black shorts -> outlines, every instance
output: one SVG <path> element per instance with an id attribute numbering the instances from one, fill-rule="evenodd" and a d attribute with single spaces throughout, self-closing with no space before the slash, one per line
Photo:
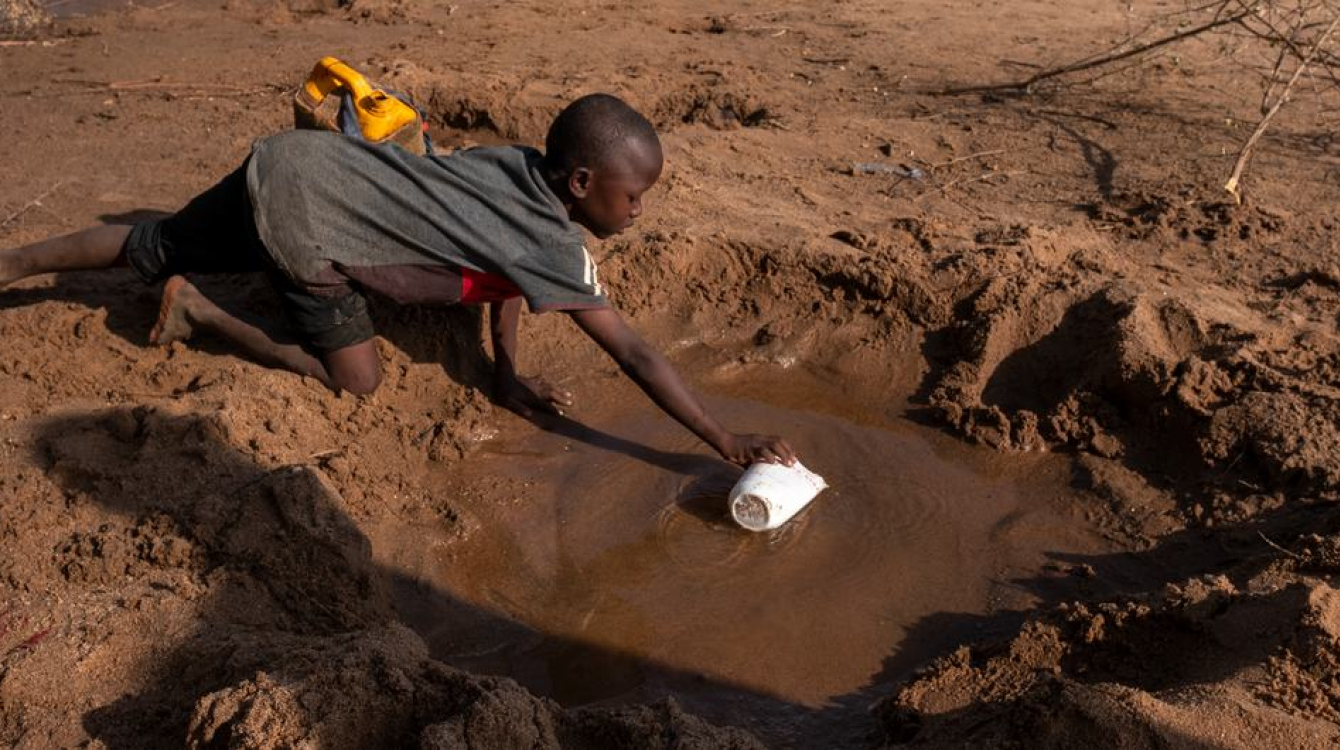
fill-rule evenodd
<path id="1" fill-rule="evenodd" d="M 177 274 L 265 272 L 283 301 L 284 309 L 301 338 L 319 352 L 328 352 L 370 340 L 375 335 L 364 295 L 354 288 L 342 288 L 338 292 L 317 294 L 302 287 L 279 269 L 258 235 L 246 181 L 246 163 L 191 201 L 182 210 L 165 219 L 140 223 L 133 227 L 123 247 L 128 263 L 147 284 L 157 283 Z"/>

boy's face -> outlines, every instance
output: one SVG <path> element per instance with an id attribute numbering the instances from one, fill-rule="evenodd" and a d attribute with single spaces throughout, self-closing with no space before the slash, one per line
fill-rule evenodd
<path id="1" fill-rule="evenodd" d="M 619 153 L 605 165 L 596 168 L 578 167 L 569 176 L 568 187 L 574 201 L 569 208 L 569 218 L 588 229 L 597 238 L 604 239 L 621 232 L 630 227 L 643 210 L 642 195 L 653 186 L 661 174 L 663 161 L 659 145 L 630 141 L 622 146 Z"/>

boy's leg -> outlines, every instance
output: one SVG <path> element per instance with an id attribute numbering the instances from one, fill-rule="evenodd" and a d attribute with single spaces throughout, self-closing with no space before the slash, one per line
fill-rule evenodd
<path id="1" fill-rule="evenodd" d="M 0 251 L 0 288 L 26 277 L 43 273 L 98 269 L 125 264 L 123 247 L 132 227 L 123 225 L 102 225 L 20 247 Z"/>
<path id="2" fill-rule="evenodd" d="M 144 222 L 136 226 L 103 225 L 21 247 L 0 251 L 0 289 L 17 280 L 40 273 L 97 269 L 129 264 L 146 283 L 156 283 L 182 271 L 219 272 L 242 272 L 264 270 L 251 216 L 244 164 L 214 186 L 194 198 L 180 211 L 166 219 Z"/>
<path id="3" fill-rule="evenodd" d="M 227 312 L 209 300 L 181 276 L 174 276 L 165 285 L 159 317 L 150 335 L 151 341 L 161 345 L 188 338 L 195 327 L 211 330 L 236 344 L 261 363 L 316 378 L 333 390 L 342 390 L 357 394 L 371 393 L 380 385 L 381 373 L 380 359 L 373 341 L 367 340 L 328 352 L 318 359 L 297 343 L 284 340 L 274 327 L 263 322 L 243 319 Z"/>

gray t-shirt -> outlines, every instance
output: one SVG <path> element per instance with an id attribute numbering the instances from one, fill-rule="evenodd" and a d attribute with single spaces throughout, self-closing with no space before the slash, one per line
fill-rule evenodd
<path id="1" fill-rule="evenodd" d="M 369 144 L 340 134 L 298 129 L 261 140 L 254 144 L 246 176 L 259 236 L 279 267 L 298 284 L 316 294 L 339 294 L 352 286 L 371 289 L 404 303 L 445 303 L 491 299 L 480 290 L 505 296 L 509 284 L 526 299 L 532 311 L 600 308 L 608 304 L 580 228 L 569 220 L 565 209 L 539 174 L 540 152 L 521 146 L 464 149 L 445 157 L 420 157 L 390 146 Z"/>

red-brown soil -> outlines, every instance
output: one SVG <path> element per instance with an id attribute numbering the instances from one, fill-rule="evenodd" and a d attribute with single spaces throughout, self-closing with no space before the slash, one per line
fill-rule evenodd
<path id="1" fill-rule="evenodd" d="M 617 306 L 706 392 L 767 401 L 750 378 L 785 379 L 791 367 L 821 379 L 813 409 L 855 420 L 925 424 L 1020 462 L 1054 451 L 1070 475 L 1056 513 L 1093 529 L 1102 542 L 1054 558 L 1018 601 L 965 614 L 982 620 L 917 667 L 894 654 L 870 686 L 832 702 L 874 711 L 856 733 L 834 728 L 834 744 L 1039 747 L 1330 747 L 1340 740 L 1340 521 L 1334 506 L 1340 475 L 1340 257 L 1335 240 L 1334 96 L 1320 84 L 1300 92 L 1257 149 L 1240 206 L 1220 189 L 1261 99 L 1250 50 L 1218 37 L 1192 41 L 1102 78 L 1024 93 L 931 95 L 943 86 L 1008 80 L 1087 55 L 1179 6 L 1042 1 L 1003 4 L 845 1 L 819 5 L 677 2 L 435 3 L 403 0 L 118 4 L 91 15 L 69 3 L 48 23 L 23 2 L 1 2 L 0 91 L 0 247 L 175 208 L 241 162 L 252 139 L 291 126 L 290 93 L 318 57 L 334 53 L 418 99 L 440 146 L 538 141 L 562 103 L 592 90 L 618 93 L 651 117 L 662 133 L 668 166 L 635 229 L 594 249 Z M 536 428 L 491 405 L 482 387 L 490 370 L 476 311 L 377 308 L 386 383 L 361 399 L 246 362 L 209 338 L 159 349 L 146 344 L 159 299 L 125 271 L 32 278 L 0 293 L 0 740 L 12 747 L 756 747 L 759 738 L 685 713 L 674 692 L 564 707 L 507 679 L 475 675 L 440 662 L 403 620 L 403 595 L 414 587 L 465 622 L 486 615 L 388 564 L 374 544 L 386 528 L 419 529 L 455 558 L 520 491 L 503 479 L 448 494 L 434 477 L 471 470 L 496 439 Z M 522 367 L 566 382 L 582 398 L 644 404 L 633 391 L 609 388 L 613 366 L 561 316 L 525 316 Z M 274 314 L 278 304 L 255 278 L 201 279 L 201 288 L 226 304 Z M 800 730 L 768 734 L 769 746 L 814 745 Z M 480 627 L 526 629 L 492 612 Z"/>

